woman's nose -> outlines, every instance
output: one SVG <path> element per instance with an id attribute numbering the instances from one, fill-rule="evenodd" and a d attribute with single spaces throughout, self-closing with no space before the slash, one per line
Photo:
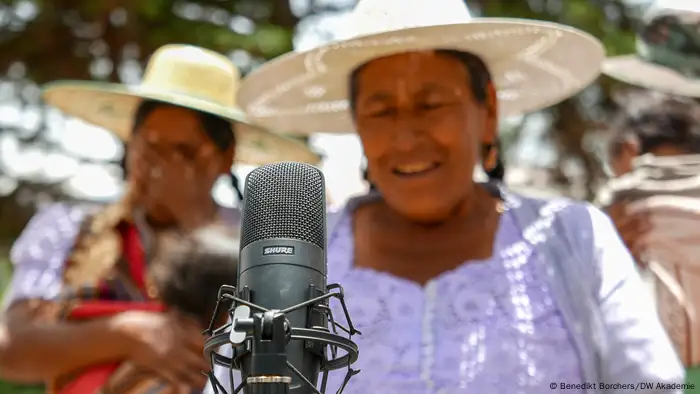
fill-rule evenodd
<path id="1" fill-rule="evenodd" d="M 400 114 L 397 119 L 398 123 L 394 129 L 393 142 L 394 147 L 398 150 L 405 151 L 412 151 L 420 144 L 423 139 L 424 135 L 422 123 L 420 120 L 409 114 Z"/>
<path id="2" fill-rule="evenodd" d="M 149 170 L 149 177 L 153 179 L 158 179 L 162 177 L 163 176 L 163 172 L 160 166 L 151 166 L 151 167 Z"/>

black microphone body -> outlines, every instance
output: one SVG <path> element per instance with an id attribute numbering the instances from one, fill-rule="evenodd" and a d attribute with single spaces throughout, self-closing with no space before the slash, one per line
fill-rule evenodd
<path id="1" fill-rule="evenodd" d="M 299 163 L 277 163 L 258 168 L 248 175 L 244 192 L 240 258 L 237 285 L 238 289 L 249 289 L 249 302 L 273 311 L 283 310 L 308 301 L 325 293 L 327 283 L 326 240 L 326 208 L 324 179 L 321 171 L 312 166 Z M 294 394 L 313 393 L 312 389 L 287 371 L 286 361 L 290 362 L 309 381 L 316 385 L 320 373 L 323 348 L 307 341 L 284 341 L 284 330 L 276 332 L 273 313 L 257 316 L 257 323 L 266 327 L 253 342 L 252 351 L 242 356 L 240 362 L 243 379 L 250 377 L 249 382 L 254 382 L 262 376 L 279 376 L 281 367 L 291 379 L 288 392 Z M 310 307 L 297 309 L 281 315 L 280 327 L 327 328 L 327 314 Z M 276 383 L 272 380 L 263 386 L 262 382 L 244 387 L 246 394 L 282 392 L 284 383 Z M 286 349 L 278 348 L 283 343 Z"/>

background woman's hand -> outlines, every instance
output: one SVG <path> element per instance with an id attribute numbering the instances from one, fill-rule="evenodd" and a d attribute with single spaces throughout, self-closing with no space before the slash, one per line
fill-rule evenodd
<path id="1" fill-rule="evenodd" d="M 203 356 L 204 340 L 201 327 L 191 319 L 176 312 L 159 313 L 140 311 L 127 311 L 115 317 L 113 327 L 124 337 L 130 361 L 139 366 L 157 373 L 176 387 L 177 392 L 184 392 L 204 389 L 208 379 L 201 373 L 210 369 Z"/>

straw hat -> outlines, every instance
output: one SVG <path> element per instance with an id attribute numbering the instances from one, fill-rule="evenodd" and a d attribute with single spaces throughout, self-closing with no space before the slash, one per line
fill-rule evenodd
<path id="1" fill-rule="evenodd" d="M 315 132 L 346 133 L 354 130 L 348 109 L 348 77 L 355 68 L 377 58 L 403 52 L 436 49 L 449 49 L 470 52 L 481 57 L 489 67 L 498 90 L 500 113 L 505 116 L 518 115 L 551 106 L 575 94 L 591 83 L 599 75 L 600 64 L 604 58 L 604 48 L 596 38 L 576 29 L 553 23 L 520 19 L 492 18 L 472 18 L 464 0 L 360 0 L 347 22 L 348 33 L 342 39 L 312 50 L 284 55 L 265 64 L 245 78 L 239 92 L 238 101 L 250 118 L 261 125 L 293 134 L 305 135 Z"/>
<path id="2" fill-rule="evenodd" d="M 664 0 L 654 2 L 645 14 L 642 29 L 636 40 L 637 54 L 612 57 L 604 61 L 602 68 L 603 73 L 618 80 L 634 85 L 666 93 L 690 97 L 700 97 L 700 0 Z"/>
<path id="3" fill-rule="evenodd" d="M 219 116 L 235 123 L 237 146 L 236 163 L 257 165 L 286 160 L 306 162 L 315 164 L 321 159 L 300 142 L 272 134 L 253 126 L 247 121 L 244 113 L 236 106 L 235 97 L 240 81 L 240 73 L 233 63 L 226 57 L 210 50 L 184 45 L 167 45 L 158 49 L 152 56 L 145 71 L 142 83 L 136 86 L 88 81 L 60 81 L 47 84 L 42 92 L 44 100 L 67 114 L 114 132 L 118 137 L 125 141 L 129 139 L 136 110 L 143 100 L 155 100 Z"/>

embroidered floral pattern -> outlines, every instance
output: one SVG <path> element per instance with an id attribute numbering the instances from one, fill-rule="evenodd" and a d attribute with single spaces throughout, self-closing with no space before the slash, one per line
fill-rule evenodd
<path id="1" fill-rule="evenodd" d="M 506 213 L 499 232 L 496 250 L 500 251 L 490 260 L 470 263 L 439 276 L 424 287 L 387 274 L 363 268 L 352 268 L 354 243 L 350 215 L 344 216 L 328 244 L 329 283 L 339 282 L 343 285 L 353 322 L 363 334 L 355 339 L 362 350 L 356 367 L 362 370 L 343 393 L 427 394 L 444 393 L 540 394 L 550 390 L 551 381 L 580 382 L 578 356 L 544 278 L 540 276 L 542 262 L 532 247 L 521 238 L 515 225 Z M 342 373 L 330 374 L 329 392 L 335 392 L 342 379 Z M 334 310 L 334 315 L 341 316 L 340 310 Z"/>

